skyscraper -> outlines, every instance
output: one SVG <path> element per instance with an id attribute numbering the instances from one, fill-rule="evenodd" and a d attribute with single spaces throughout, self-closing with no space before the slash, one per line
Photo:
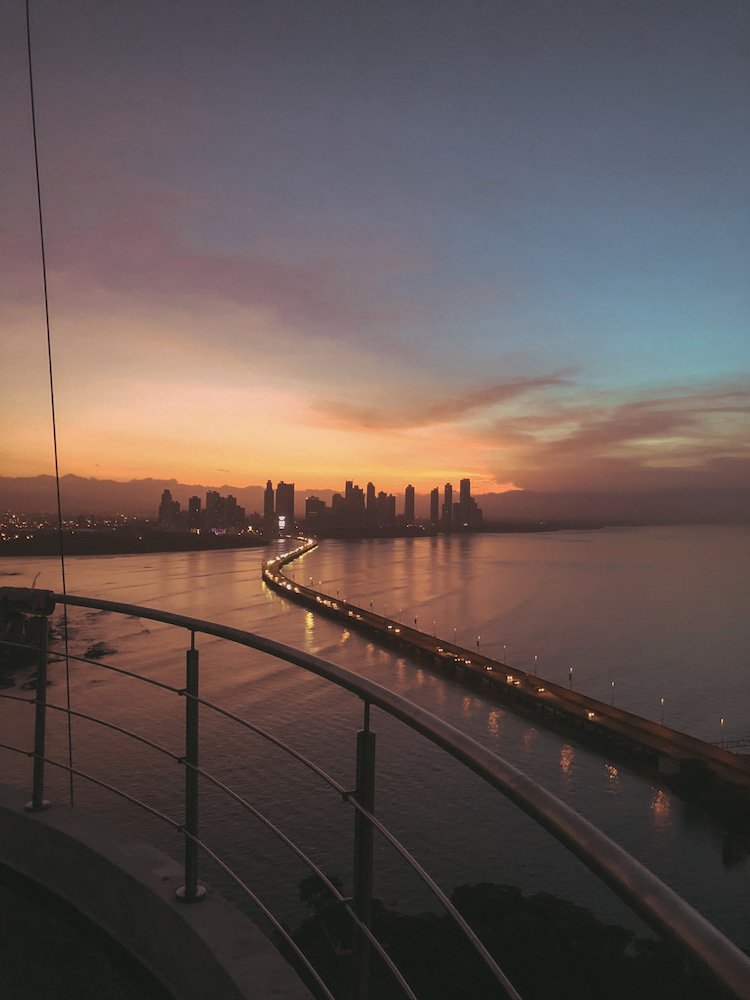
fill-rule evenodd
<path id="1" fill-rule="evenodd" d="M 270 527 L 273 525 L 274 513 L 274 491 L 271 480 L 268 480 L 264 493 L 264 502 L 263 519 L 265 527 Z"/>
<path id="2" fill-rule="evenodd" d="M 158 519 L 161 526 L 169 528 L 175 527 L 180 510 L 180 506 L 179 502 L 172 499 L 171 490 L 165 489 L 162 495 L 158 513 Z"/>
<path id="3" fill-rule="evenodd" d="M 381 528 L 393 528 L 395 525 L 395 497 L 382 491 L 377 496 L 377 526 Z"/>
<path id="4" fill-rule="evenodd" d="M 430 521 L 433 526 L 439 525 L 439 490 L 436 486 L 431 492 L 430 497 Z"/>
<path id="5" fill-rule="evenodd" d="M 452 484 L 446 482 L 444 489 L 444 500 L 442 514 L 442 521 L 444 529 L 449 530 L 453 527 L 453 489 Z"/>
<path id="6" fill-rule="evenodd" d="M 276 493 L 276 517 L 279 530 L 291 531 L 294 526 L 294 484 L 287 484 L 282 481 L 277 484 Z"/>
<path id="7" fill-rule="evenodd" d="M 407 526 L 415 524 L 415 488 L 411 485 L 407 485 L 405 490 L 404 509 L 405 522 Z"/>
<path id="8" fill-rule="evenodd" d="M 460 526 L 465 527 L 470 527 L 472 519 L 470 479 L 461 479 L 460 484 L 459 514 Z"/>
<path id="9" fill-rule="evenodd" d="M 367 513 L 365 505 L 365 495 L 361 488 L 351 481 L 347 481 L 345 485 L 344 512 L 344 527 L 349 530 L 361 530 L 367 522 Z"/>
<path id="10" fill-rule="evenodd" d="M 199 532 L 201 525 L 201 500 L 199 496 L 192 496 L 189 500 L 188 529 L 192 532 Z"/>
<path id="11" fill-rule="evenodd" d="M 305 505 L 305 519 L 308 527 L 313 529 L 325 521 L 329 511 L 329 509 L 323 500 L 316 496 L 311 496 L 306 498 Z"/>
<path id="12" fill-rule="evenodd" d="M 222 499 L 218 491 L 207 491 L 206 495 L 205 510 L 205 526 L 207 531 L 214 531 L 224 527 L 222 515 Z"/>
<path id="13" fill-rule="evenodd" d="M 367 525 L 371 528 L 377 526 L 378 516 L 376 498 L 376 492 L 373 482 L 368 482 L 366 489 L 366 517 Z"/>

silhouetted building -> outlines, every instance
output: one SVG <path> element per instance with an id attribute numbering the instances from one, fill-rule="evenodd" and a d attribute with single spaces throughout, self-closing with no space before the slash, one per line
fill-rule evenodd
<path id="1" fill-rule="evenodd" d="M 218 531 L 223 527 L 222 522 L 222 499 L 218 491 L 207 491 L 206 495 L 205 512 L 205 527 L 207 531 Z"/>
<path id="2" fill-rule="evenodd" d="M 287 484 L 282 481 L 277 484 L 276 493 L 276 518 L 278 527 L 280 531 L 292 531 L 294 528 L 294 484 Z"/>
<path id="3" fill-rule="evenodd" d="M 470 500 L 469 527 L 476 528 L 481 528 L 483 524 L 483 513 L 482 509 L 478 507 L 473 497 Z"/>
<path id="4" fill-rule="evenodd" d="M 367 522 L 367 517 L 365 505 L 365 496 L 363 491 L 351 481 L 347 481 L 345 486 L 344 505 L 344 528 L 351 531 L 358 531 L 363 529 Z"/>
<path id="5" fill-rule="evenodd" d="M 395 526 L 396 518 L 395 497 L 392 495 L 388 495 L 382 490 L 377 497 L 377 526 L 381 528 L 392 528 Z"/>
<path id="6" fill-rule="evenodd" d="M 404 512 L 405 522 L 407 526 L 413 525 L 415 522 L 415 488 L 411 485 L 407 485 L 405 490 L 404 507 Z"/>
<path id="7" fill-rule="evenodd" d="M 471 523 L 471 492 L 469 479 L 462 479 L 460 482 L 459 507 L 459 512 L 458 521 L 461 526 L 469 527 Z"/>
<path id="8" fill-rule="evenodd" d="M 436 486 L 431 492 L 430 497 L 430 523 L 435 526 L 438 525 L 440 519 L 439 514 L 439 506 L 440 502 L 439 497 L 439 490 Z"/>
<path id="9" fill-rule="evenodd" d="M 323 500 L 315 496 L 309 496 L 305 502 L 305 519 L 309 528 L 313 530 L 317 527 L 326 522 L 329 509 Z"/>
<path id="10" fill-rule="evenodd" d="M 453 489 L 452 484 L 446 482 L 444 489 L 444 498 L 442 514 L 442 525 L 445 530 L 451 530 L 453 526 Z"/>
<path id="11" fill-rule="evenodd" d="M 179 502 L 172 499 L 171 490 L 165 489 L 162 495 L 158 513 L 158 520 L 160 525 L 165 528 L 172 529 L 177 526 L 178 518 L 180 511 L 180 506 Z"/>
<path id="12" fill-rule="evenodd" d="M 234 531 L 238 531 L 242 529 L 246 526 L 245 509 L 238 505 L 234 496 L 229 495 L 225 498 L 221 498 L 221 527 L 227 530 Z"/>
<path id="13" fill-rule="evenodd" d="M 366 520 L 369 528 L 376 527 L 378 519 L 376 491 L 373 482 L 368 482 L 366 489 Z"/>
<path id="14" fill-rule="evenodd" d="M 264 493 L 263 523 L 265 528 L 270 529 L 274 526 L 274 511 L 275 495 L 271 480 L 268 479 Z"/>
<path id="15" fill-rule="evenodd" d="M 189 498 L 188 522 L 188 530 L 196 533 L 200 531 L 201 525 L 201 499 L 197 496 L 193 496 Z"/>
<path id="16" fill-rule="evenodd" d="M 345 499 L 340 493 L 334 493 L 332 496 L 331 510 L 332 522 L 333 526 L 337 528 L 342 528 L 344 523 Z"/>

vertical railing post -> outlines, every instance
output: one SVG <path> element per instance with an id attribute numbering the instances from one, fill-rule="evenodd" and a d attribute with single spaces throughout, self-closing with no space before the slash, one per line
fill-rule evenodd
<path id="1" fill-rule="evenodd" d="M 199 818 L 198 785 L 199 741 L 199 654 L 195 647 L 195 634 L 192 632 L 191 647 L 186 654 L 186 684 L 184 693 L 186 701 L 185 766 L 185 799 L 184 854 L 185 885 L 176 891 L 176 895 L 179 900 L 187 903 L 199 901 L 205 897 L 206 889 L 198 883 L 198 848 L 193 838 L 198 836 Z"/>
<path id="2" fill-rule="evenodd" d="M 44 799 L 44 762 L 46 743 L 47 664 L 48 660 L 48 618 L 42 614 L 34 617 L 36 632 L 36 639 L 38 652 L 37 661 L 35 712 L 33 782 L 32 787 L 32 800 L 26 804 L 25 808 L 30 811 L 41 811 L 49 806 L 49 802 Z"/>
<path id="3" fill-rule="evenodd" d="M 373 884 L 373 826 L 367 817 L 363 816 L 359 810 L 355 810 L 353 900 L 355 912 L 364 926 L 369 928 L 371 920 Z M 355 796 L 358 803 L 372 815 L 374 811 L 375 773 L 375 734 L 369 730 L 369 703 L 365 703 L 365 728 L 357 733 L 356 789 Z M 369 992 L 370 942 L 360 927 L 355 925 L 353 935 L 352 962 L 352 1000 L 367 1000 Z"/>

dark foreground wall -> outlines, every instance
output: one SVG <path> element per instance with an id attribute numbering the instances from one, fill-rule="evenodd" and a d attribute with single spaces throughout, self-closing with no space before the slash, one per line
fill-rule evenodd
<path id="1" fill-rule="evenodd" d="M 185 905 L 175 901 L 175 890 L 184 883 L 182 868 L 158 850 L 112 830 L 66 807 L 56 806 L 39 813 L 28 813 L 23 806 L 29 796 L 0 784 L 0 864 L 39 885 L 66 901 L 111 937 L 149 971 L 176 1000 L 260 1000 L 310 1000 L 310 994 L 285 961 L 255 925 L 213 891 L 200 903 Z"/>

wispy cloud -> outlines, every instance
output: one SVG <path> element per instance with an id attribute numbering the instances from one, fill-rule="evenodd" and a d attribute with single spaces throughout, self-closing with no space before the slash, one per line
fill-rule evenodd
<path id="1" fill-rule="evenodd" d="M 563 387 L 569 384 L 569 373 L 555 373 L 547 375 L 481 384 L 472 387 L 464 386 L 459 393 L 451 392 L 444 382 L 433 382 L 429 387 L 402 389 L 383 393 L 377 403 L 365 406 L 342 401 L 319 401 L 314 408 L 333 423 L 352 429 L 375 430 L 438 427 L 442 425 L 458 423 L 516 399 L 549 390 Z"/>
<path id="2" fill-rule="evenodd" d="M 673 483 L 712 486 L 720 470 L 722 482 L 750 484 L 750 390 L 743 385 L 722 383 L 689 389 L 664 389 L 653 397 L 623 401 L 613 392 L 608 400 L 600 394 L 594 401 L 560 405 L 548 413 L 517 417 L 497 424 L 484 438 L 499 445 L 496 475 L 505 475 L 530 488 L 572 488 L 576 485 L 621 488 Z"/>

